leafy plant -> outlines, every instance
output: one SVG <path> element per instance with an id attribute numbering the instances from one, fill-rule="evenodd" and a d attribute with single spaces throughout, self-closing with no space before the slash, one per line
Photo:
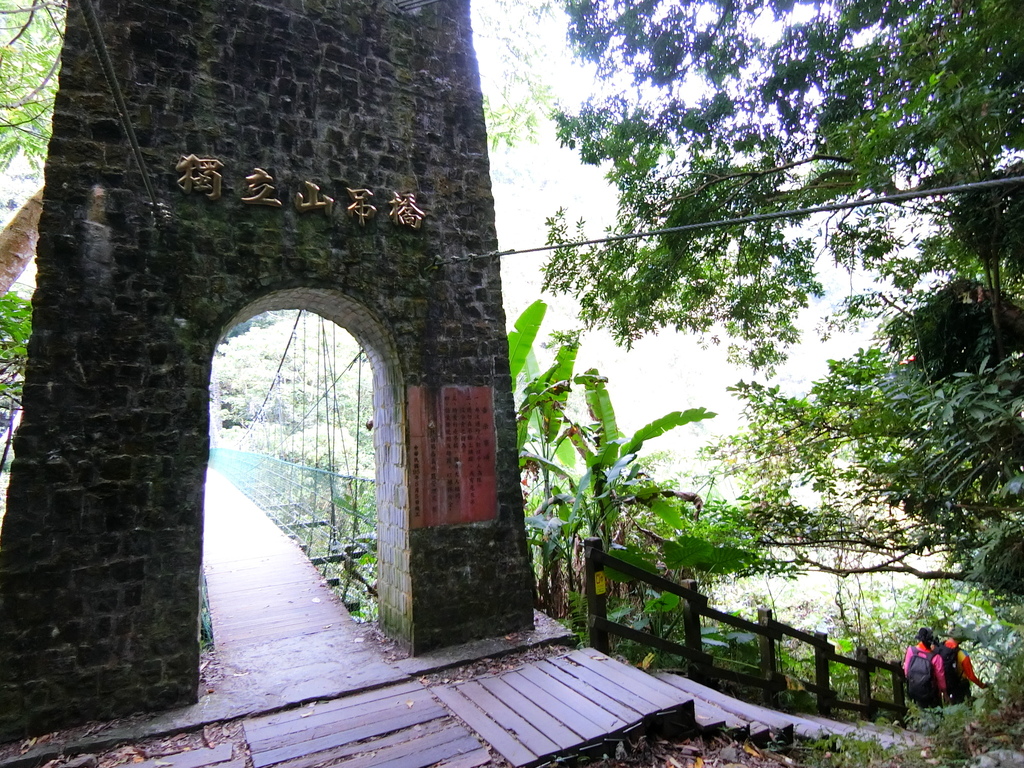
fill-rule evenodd
<path id="1" fill-rule="evenodd" d="M 675 483 L 655 477 L 642 457 L 647 443 L 671 430 L 715 416 L 702 407 L 672 412 L 627 435 L 619 427 L 605 377 L 593 368 L 579 375 L 574 372 L 578 343 L 576 336 L 562 335 L 549 368 L 540 371 L 533 348 L 546 310 L 543 302 L 536 302 L 524 312 L 509 335 L 511 368 L 520 384 L 517 400 L 519 458 L 527 510 L 526 526 L 537 569 L 539 604 L 558 617 L 569 612 L 569 595 L 580 590 L 583 539 L 598 535 L 615 555 L 651 572 L 663 569 L 710 577 L 771 567 L 755 550 L 735 519 L 722 520 L 722 507 L 714 503 L 706 520 L 700 517 L 704 501 L 695 493 L 676 489 Z M 570 397 L 582 393 L 590 421 L 571 416 Z M 625 583 L 626 577 L 608 568 L 608 577 Z M 619 587 L 620 595 L 626 595 L 632 587 Z"/>
<path id="2" fill-rule="evenodd" d="M 40 167 L 46 155 L 60 60 L 66 5 L 62 0 L 20 3 L 15 0 L 0 0 L 0 19 L 4 20 L 0 33 L 4 38 L 0 44 L 0 173 L 5 172 L 16 156 L 24 155 L 35 169 Z"/>
<path id="3" fill-rule="evenodd" d="M 741 502 L 764 543 L 791 552 L 796 564 L 838 573 L 901 572 L 924 578 L 965 578 L 1008 591 L 1019 589 L 1022 574 L 1019 544 L 1024 525 L 1020 503 L 1024 462 L 1024 429 L 1018 416 L 1024 407 L 1024 374 L 1015 359 L 934 381 L 916 367 L 892 363 L 880 349 L 870 349 L 844 361 L 831 361 L 829 376 L 814 383 L 806 397 L 785 396 L 777 387 L 740 383 L 734 391 L 746 402 L 747 428 L 711 452 L 746 489 Z M 932 567 L 921 564 L 924 556 L 932 557 Z"/>

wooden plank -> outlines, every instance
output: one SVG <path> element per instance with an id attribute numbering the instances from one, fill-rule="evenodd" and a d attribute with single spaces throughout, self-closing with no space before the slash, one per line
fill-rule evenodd
<path id="1" fill-rule="evenodd" d="M 263 768 L 296 757 L 340 746 L 346 743 L 365 739 L 395 731 L 445 716 L 443 708 L 436 706 L 415 708 L 386 719 L 378 719 L 373 722 L 355 728 L 340 730 L 312 740 L 286 744 L 276 748 L 252 753 L 253 768 Z"/>
<path id="2" fill-rule="evenodd" d="M 698 729 L 702 732 L 728 730 L 726 713 L 710 704 L 699 700 L 693 700 L 695 722 Z M 744 731 L 746 724 L 743 724 Z M 735 722 L 736 718 L 731 718 Z"/>
<path id="3" fill-rule="evenodd" d="M 545 696 L 557 700 L 563 708 L 561 713 L 551 712 L 573 730 L 581 734 L 586 739 L 600 738 L 630 724 L 597 705 L 569 686 L 547 675 L 535 668 L 528 666 L 503 676 L 512 686 L 529 697 L 532 691 L 538 696 Z M 539 699 L 534 698 L 546 711 L 553 711 Z"/>
<path id="4" fill-rule="evenodd" d="M 438 763 L 436 768 L 477 768 L 491 762 L 491 755 L 489 751 L 486 747 L 481 747 L 474 751 L 469 752 L 450 758 Z"/>
<path id="5" fill-rule="evenodd" d="M 748 731 L 749 721 L 719 707 L 713 703 L 698 697 L 694 696 L 693 701 L 696 713 L 700 713 L 704 717 L 710 717 L 723 723 L 718 728 L 739 732 Z M 663 673 L 654 673 L 657 678 L 671 685 L 675 679 L 680 679 L 679 676 Z"/>
<path id="6" fill-rule="evenodd" d="M 233 751 L 232 744 L 226 743 L 213 748 L 202 748 L 156 758 L 133 764 L 133 768 L 199 768 L 225 762 L 231 760 Z"/>
<path id="7" fill-rule="evenodd" d="M 308 721 L 294 721 L 280 724 L 273 729 L 265 732 L 256 740 L 249 739 L 251 751 L 262 752 L 300 742 L 311 742 L 330 734 L 354 730 L 379 722 L 384 722 L 403 717 L 411 711 L 433 711 L 438 709 L 437 704 L 425 690 L 412 695 L 405 701 L 386 699 L 368 703 L 358 707 L 328 712 L 319 717 L 309 716 Z"/>
<path id="8" fill-rule="evenodd" d="M 551 716 L 532 701 L 528 699 L 502 679 L 497 677 L 485 677 L 477 680 L 481 685 L 529 721 L 561 749 L 566 749 L 577 746 L 580 742 L 580 736 Z"/>
<path id="9" fill-rule="evenodd" d="M 628 665 L 618 662 L 591 649 L 586 649 L 592 652 L 574 651 L 568 657 L 617 684 L 629 689 L 646 700 L 650 701 L 654 709 L 667 709 L 678 705 L 687 699 L 677 689 L 662 682 L 642 671 Z"/>
<path id="10" fill-rule="evenodd" d="M 410 734 L 408 740 L 384 748 L 368 743 L 364 752 L 338 764 L 339 768 L 424 768 L 442 760 L 467 752 L 479 749 L 480 743 L 477 738 L 460 726 L 441 730 L 429 736 Z"/>
<path id="11" fill-rule="evenodd" d="M 254 751 L 264 751 L 267 744 L 284 744 L 294 733 L 299 733 L 308 740 L 325 734 L 319 732 L 325 727 L 337 730 L 340 722 L 353 727 L 358 719 L 386 717 L 388 712 L 404 711 L 417 706 L 436 706 L 427 690 L 421 686 L 417 690 L 386 696 L 366 697 L 359 701 L 351 701 L 347 697 L 336 701 L 346 706 L 324 707 L 306 707 L 290 711 L 290 717 L 278 719 L 253 727 L 247 722 L 245 726 L 246 738 Z"/>
<path id="12" fill-rule="evenodd" d="M 620 702 L 625 707 L 632 711 L 636 717 L 642 717 L 650 713 L 650 702 L 622 686 L 610 685 L 608 679 L 574 661 L 564 656 L 547 659 L 551 664 Z"/>
<path id="13" fill-rule="evenodd" d="M 333 700 L 317 702 L 313 704 L 251 719 L 244 722 L 244 726 L 248 740 L 263 738 L 263 730 L 281 723 L 305 719 L 307 713 L 312 710 L 314 714 L 352 708 L 383 699 L 404 697 L 427 689 L 417 681 L 409 681 Z"/>
<path id="14" fill-rule="evenodd" d="M 534 754 L 542 758 L 559 754 L 561 747 L 477 681 L 470 681 L 456 686 L 457 691 L 482 710 L 501 727 L 510 732 Z"/>
<path id="15" fill-rule="evenodd" d="M 332 763 L 375 749 L 381 749 L 396 744 L 403 743 L 409 740 L 411 731 L 417 737 L 424 737 L 456 724 L 456 727 L 464 727 L 454 722 L 454 718 L 449 716 L 391 733 L 368 741 L 350 742 L 339 746 L 296 758 L 277 764 L 274 768 L 311 768 Z"/>
<path id="16" fill-rule="evenodd" d="M 822 732 L 822 727 L 796 716 L 774 711 L 758 705 L 744 702 L 683 677 L 679 678 L 673 685 L 751 722 L 761 722 L 772 728 L 779 735 L 795 732 L 806 738 L 817 738 Z"/>
<path id="17" fill-rule="evenodd" d="M 920 743 L 921 736 L 895 727 L 881 727 L 872 723 L 860 722 L 855 724 L 839 722 L 817 715 L 803 714 L 802 717 L 813 722 L 820 724 L 832 733 L 843 735 L 853 735 L 860 740 L 874 740 L 887 747 L 894 746 L 911 746 Z"/>
<path id="18" fill-rule="evenodd" d="M 523 676 L 513 673 L 507 673 L 502 676 L 502 680 L 545 711 L 550 717 L 578 735 L 579 744 L 598 738 L 603 738 L 607 731 L 566 703 L 565 698 L 561 698 L 539 687 Z"/>
<path id="19" fill-rule="evenodd" d="M 515 766 L 532 766 L 539 762 L 538 756 L 533 753 L 514 736 L 506 731 L 493 721 L 473 703 L 467 699 L 452 686 L 434 687 L 431 692 L 506 759 Z"/>
<path id="20" fill-rule="evenodd" d="M 633 724 L 641 721 L 649 710 L 649 706 L 645 706 L 638 710 L 628 706 L 618 700 L 617 695 L 622 689 L 608 684 L 606 680 L 598 676 L 599 680 L 604 680 L 604 686 L 587 681 L 554 664 L 543 662 L 536 665 L 541 671 L 566 685 L 628 724 Z"/>

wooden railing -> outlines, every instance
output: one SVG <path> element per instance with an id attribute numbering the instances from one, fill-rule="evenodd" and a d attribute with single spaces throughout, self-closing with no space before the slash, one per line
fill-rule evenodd
<path id="1" fill-rule="evenodd" d="M 586 539 L 585 553 L 590 645 L 603 653 L 609 652 L 609 635 L 616 635 L 681 657 L 689 663 L 689 674 L 696 679 L 725 680 L 762 690 L 763 701 L 770 706 L 778 706 L 780 693 L 788 688 L 786 676 L 780 673 L 777 660 L 777 644 L 785 638 L 791 638 L 809 645 L 814 649 L 814 681 L 801 681 L 802 688 L 816 696 L 818 713 L 828 715 L 834 709 L 850 710 L 871 721 L 882 710 L 886 710 L 901 718 L 906 714 L 902 665 L 871 657 L 865 647 L 858 648 L 854 657 L 838 655 L 824 632 L 808 633 L 776 621 L 768 608 L 759 609 L 757 623 L 709 607 L 707 597 L 696 591 L 696 582 L 688 581 L 678 584 L 639 568 L 604 551 L 601 539 Z M 682 601 L 682 644 L 611 621 L 607 617 L 606 603 L 607 583 L 604 572 L 605 565 L 657 589 L 678 596 Z M 717 665 L 714 657 L 703 650 L 702 617 L 757 635 L 760 654 L 760 675 L 749 674 Z M 856 670 L 858 681 L 858 701 L 844 701 L 830 685 L 830 666 L 833 662 Z M 872 675 L 877 672 L 890 673 L 893 701 L 877 699 L 873 696 Z"/>

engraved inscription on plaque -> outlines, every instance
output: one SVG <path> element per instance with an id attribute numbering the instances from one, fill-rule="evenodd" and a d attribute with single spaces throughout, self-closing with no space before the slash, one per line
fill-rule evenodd
<path id="1" fill-rule="evenodd" d="M 490 520 L 496 518 L 497 504 L 495 465 L 495 435 L 492 391 L 489 387 L 445 386 L 438 391 L 422 387 L 410 387 L 407 392 L 409 412 L 409 449 L 410 527 L 415 528 Z"/>

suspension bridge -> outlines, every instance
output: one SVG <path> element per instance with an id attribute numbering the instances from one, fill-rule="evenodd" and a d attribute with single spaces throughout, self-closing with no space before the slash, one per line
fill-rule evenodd
<path id="1" fill-rule="evenodd" d="M 524 768 L 619 753 L 648 733 L 675 736 L 724 733 L 756 744 L 838 736 L 872 739 L 887 745 L 910 743 L 902 732 L 866 725 L 853 725 L 810 715 L 786 714 L 736 699 L 677 675 L 652 676 L 592 648 L 554 653 L 511 669 L 432 682 L 422 675 L 472 659 L 482 650 L 469 648 L 396 661 L 387 659 L 366 625 L 356 624 L 305 555 L 305 538 L 288 535 L 213 468 L 207 478 L 205 564 L 217 668 L 199 705 L 163 718 L 167 730 L 242 717 L 242 741 L 161 757 L 142 768 L 226 768 L 246 752 L 255 768 L 309 768 L 316 765 L 425 767 L 437 765 L 471 767 L 494 764 L 495 755 L 516 768 Z"/>
<path id="2" fill-rule="evenodd" d="M 353 615 L 368 619 L 375 618 L 376 504 L 373 475 L 372 394 L 364 352 L 352 337 L 330 321 L 305 311 L 269 313 L 253 319 L 230 334 L 215 356 L 211 390 L 211 437 L 210 468 L 245 495 L 297 545 Z"/>

